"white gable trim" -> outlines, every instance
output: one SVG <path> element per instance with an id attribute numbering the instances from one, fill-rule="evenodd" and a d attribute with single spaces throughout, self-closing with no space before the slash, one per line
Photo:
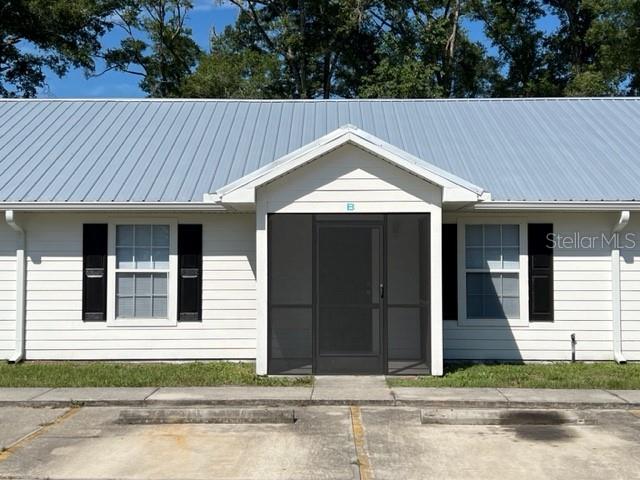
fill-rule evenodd
<path id="1" fill-rule="evenodd" d="M 443 188 L 443 202 L 476 202 L 480 200 L 490 199 L 490 194 L 483 189 L 422 160 L 354 126 L 346 125 L 311 143 L 223 187 L 213 194 L 205 194 L 204 201 L 231 204 L 255 204 L 255 189 L 287 174 L 336 149 L 347 144 L 356 146 L 406 171 Z"/>

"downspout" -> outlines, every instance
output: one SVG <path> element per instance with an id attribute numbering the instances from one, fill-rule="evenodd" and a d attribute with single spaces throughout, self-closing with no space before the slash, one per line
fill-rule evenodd
<path id="1" fill-rule="evenodd" d="M 5 213 L 5 221 L 17 234 L 15 262 L 16 282 L 16 320 L 15 343 L 15 353 L 9 358 L 9 362 L 19 362 L 23 360 L 25 356 L 25 302 L 26 294 L 25 290 L 26 284 L 26 259 L 25 255 L 26 243 L 26 234 L 23 228 L 16 222 L 14 210 L 7 210 Z"/>
<path id="2" fill-rule="evenodd" d="M 627 363 L 622 351 L 621 314 L 621 289 L 620 266 L 620 245 L 619 238 L 614 238 L 613 247 L 611 253 L 612 295 L 612 303 L 613 321 L 612 325 L 613 343 L 613 355 L 616 362 L 620 364 Z M 625 210 L 620 212 L 620 216 L 617 223 L 611 232 L 618 237 L 620 232 L 627 226 L 630 216 L 630 212 Z"/>

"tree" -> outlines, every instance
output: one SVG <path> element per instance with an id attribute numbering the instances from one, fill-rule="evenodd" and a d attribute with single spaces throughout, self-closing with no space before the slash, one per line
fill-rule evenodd
<path id="1" fill-rule="evenodd" d="M 493 88 L 493 96 L 512 97 L 554 95 L 561 95 L 561 88 L 548 76 L 547 60 L 544 48 L 545 38 L 537 23 L 546 15 L 542 3 L 538 0 L 471 0 L 471 10 L 475 19 L 482 22 L 485 34 L 498 52 L 497 59 L 502 74 L 496 79 Z"/>
<path id="2" fill-rule="evenodd" d="M 550 55 L 553 59 L 552 66 L 557 82 L 563 85 L 567 96 L 590 96 L 638 94 L 639 57 L 638 53 L 640 33 L 640 5 L 637 0 L 545 0 L 552 12 L 560 20 L 560 26 L 549 39 Z"/>
<path id="3" fill-rule="evenodd" d="M 594 41 L 601 45 L 601 52 L 611 58 L 611 64 L 615 64 L 617 50 L 623 45 L 620 52 L 621 58 L 620 62 L 625 66 L 626 73 L 623 79 L 624 87 L 624 94 L 632 96 L 640 96 L 640 42 L 640 3 L 636 0 L 621 0 L 616 3 L 617 8 L 612 9 L 613 14 L 610 22 L 617 26 L 618 36 L 609 35 L 609 42 L 601 41 L 597 35 L 597 30 L 594 34 Z M 607 31 L 607 23 L 603 22 L 602 30 Z"/>
<path id="4" fill-rule="evenodd" d="M 372 97 L 435 97 L 487 95 L 493 78 L 496 74 L 496 62 L 488 57 L 482 45 L 470 41 L 462 25 L 466 9 L 461 0 L 333 0 L 311 1 L 298 0 L 250 1 L 231 0 L 241 9 L 236 24 L 214 39 L 211 55 L 204 56 L 194 75 L 189 78 L 183 91 L 187 95 L 243 96 L 248 95 L 289 98 Z"/>
<path id="5" fill-rule="evenodd" d="M 494 96 L 595 96 L 637 94 L 640 86 L 640 62 L 638 54 L 640 43 L 640 3 L 636 0 L 472 0 L 474 16 L 483 23 L 485 33 L 490 41 L 497 49 L 502 74 L 493 87 Z M 543 20 L 555 19 L 559 25 L 547 32 L 540 25 Z"/>
<path id="6" fill-rule="evenodd" d="M 211 53 L 202 55 L 196 71 L 186 79 L 181 89 L 181 96 L 192 98 L 281 98 L 289 87 L 283 75 L 283 71 L 277 56 L 247 48 L 235 49 L 236 42 L 232 40 L 236 32 L 232 27 L 228 27 L 226 32 L 222 35 L 218 36 L 214 34 L 212 40 Z"/>
<path id="7" fill-rule="evenodd" d="M 107 49 L 103 56 L 107 68 L 102 73 L 111 70 L 123 71 L 141 77 L 140 88 L 153 97 L 166 97 L 179 95 L 182 84 L 194 67 L 200 53 L 200 49 L 191 37 L 191 31 L 185 24 L 186 17 L 193 4 L 190 0 L 126 0 L 126 4 L 115 12 L 117 19 L 114 23 L 126 33 L 118 48 Z"/>
<path id="8" fill-rule="evenodd" d="M 32 97 L 36 95 L 37 89 L 45 86 L 47 69 L 60 76 L 64 75 L 70 67 L 79 67 L 91 72 L 95 68 L 94 56 L 100 49 L 99 37 L 110 28 L 109 15 L 118 4 L 117 0 L 76 0 L 72 2 L 67 0 L 4 0 L 0 6 L 0 97 Z"/>
<path id="9" fill-rule="evenodd" d="M 362 95 L 370 97 L 463 97 L 488 95 L 492 80 L 496 74 L 496 62 L 488 58 L 484 46 L 470 40 L 461 24 L 467 13 L 466 5 L 460 0 L 393 0 L 382 2 L 374 15 L 381 27 L 382 34 L 377 53 L 380 60 L 371 73 L 363 80 Z"/>
<path id="10" fill-rule="evenodd" d="M 357 96 L 361 79 L 370 71 L 375 62 L 376 32 L 368 14 L 372 3 L 368 0 L 229 0 L 241 9 L 236 24 L 224 32 L 222 41 L 238 54 L 236 60 L 246 60 L 269 59 L 270 64 L 275 61 L 280 65 L 277 69 L 271 68 L 264 90 L 275 96 L 294 98 L 329 98 L 333 96 L 348 97 Z M 254 69 L 239 69 L 245 73 Z M 214 49 L 213 55 L 220 55 Z M 210 67 L 212 62 L 204 62 Z"/>
<path id="11" fill-rule="evenodd" d="M 33 96 L 45 85 L 47 73 L 63 75 L 71 68 L 83 68 L 88 75 L 96 71 L 96 58 L 105 62 L 103 72 L 115 70 L 139 76 L 141 88 L 153 97 L 183 96 L 285 98 L 421 97 L 625 95 L 640 95 L 640 0 L 227 0 L 240 8 L 236 23 L 212 38 L 210 53 L 201 52 L 185 23 L 192 6 L 191 0 L 4 0 L 0 5 L 0 96 Z M 116 25 L 125 36 L 115 48 L 101 48 L 101 36 Z M 473 22 L 481 24 L 487 41 L 473 41 L 468 30 Z"/>

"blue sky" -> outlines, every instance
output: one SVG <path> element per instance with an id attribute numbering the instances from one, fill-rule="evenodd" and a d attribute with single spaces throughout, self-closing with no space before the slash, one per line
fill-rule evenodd
<path id="1" fill-rule="evenodd" d="M 139 77 L 134 75 L 121 72 L 111 71 L 97 77 L 87 78 L 82 70 L 71 70 L 65 77 L 59 78 L 51 72 L 47 78 L 48 86 L 39 92 L 39 97 L 62 98 L 79 98 L 108 97 L 116 98 L 129 97 L 144 97 L 145 93 L 138 87 Z M 204 49 L 208 49 L 210 35 L 213 28 L 218 32 L 222 31 L 225 26 L 235 22 L 237 15 L 237 8 L 228 4 L 221 4 L 215 0 L 194 0 L 194 7 L 189 16 L 188 22 L 197 43 Z M 472 39 L 487 44 L 487 40 L 482 31 L 482 26 L 476 22 L 470 22 L 465 25 Z M 106 35 L 102 42 L 107 47 L 117 45 L 123 35 L 116 29 Z M 548 31 L 554 29 L 557 25 L 557 19 L 548 16 L 541 21 L 541 27 Z M 495 49 L 487 45 L 490 53 L 495 54 Z"/>
<path id="2" fill-rule="evenodd" d="M 59 78 L 54 74 L 50 74 L 47 79 L 48 87 L 39 92 L 40 97 L 64 98 L 107 97 L 144 97 L 145 93 L 138 88 L 139 77 L 121 72 L 110 71 L 98 77 L 86 78 L 82 70 L 72 70 L 65 77 Z M 194 7 L 189 16 L 189 22 L 195 41 L 204 49 L 208 49 L 210 33 L 214 27 L 219 33 L 227 25 L 234 23 L 237 15 L 237 9 L 230 5 L 220 5 L 214 0 L 194 0 Z M 117 45 L 122 36 L 116 29 L 106 35 L 102 43 L 107 46 L 113 46 Z"/>

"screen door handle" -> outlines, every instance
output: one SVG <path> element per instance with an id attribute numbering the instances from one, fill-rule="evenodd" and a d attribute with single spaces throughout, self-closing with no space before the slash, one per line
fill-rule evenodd
<path id="1" fill-rule="evenodd" d="M 380 287 L 380 298 L 384 298 L 384 286 L 381 282 Z"/>

